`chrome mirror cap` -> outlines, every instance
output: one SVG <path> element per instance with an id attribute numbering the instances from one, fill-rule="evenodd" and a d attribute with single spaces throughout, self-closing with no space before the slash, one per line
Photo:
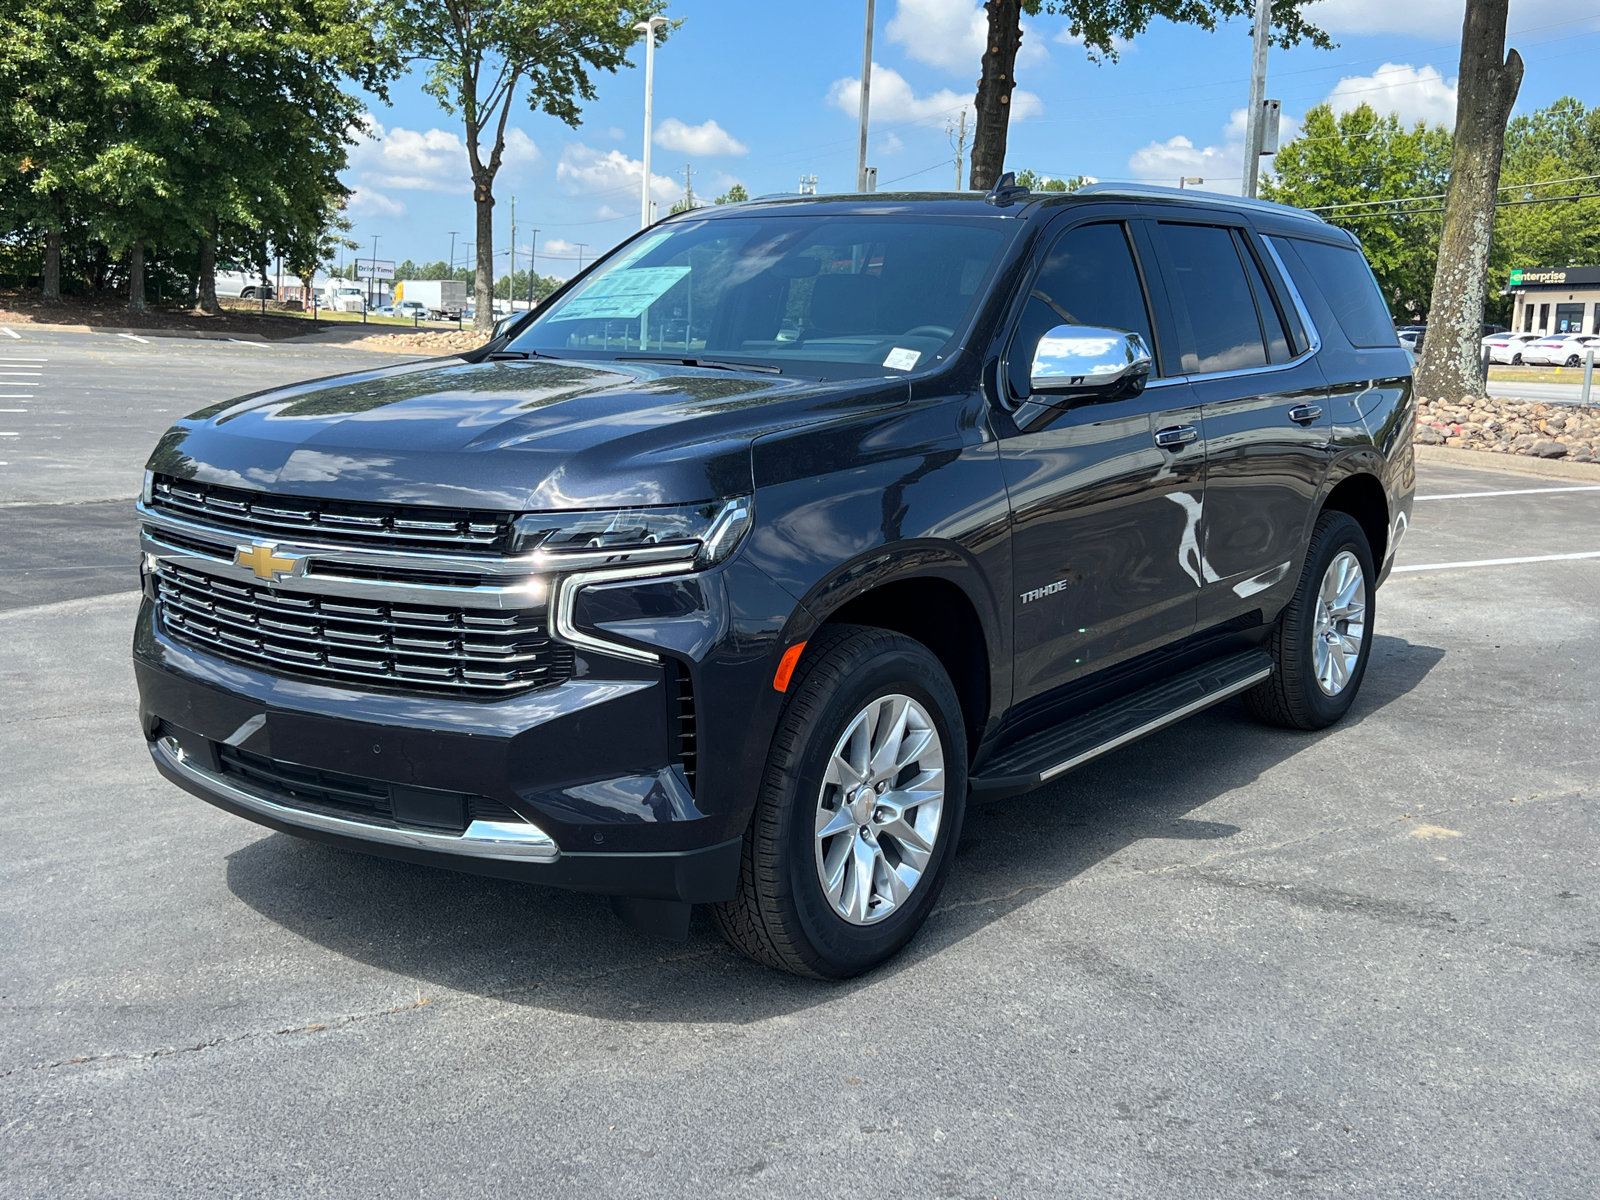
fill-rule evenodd
<path id="1" fill-rule="evenodd" d="M 1117 397 L 1136 395 L 1151 371 L 1153 356 L 1140 334 L 1089 326 L 1059 325 L 1046 332 L 1037 345 L 1030 373 L 1030 390 L 1037 395 Z"/>

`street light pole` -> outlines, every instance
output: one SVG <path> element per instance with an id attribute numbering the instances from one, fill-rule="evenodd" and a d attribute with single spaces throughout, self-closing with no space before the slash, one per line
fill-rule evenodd
<path id="1" fill-rule="evenodd" d="M 856 191 L 865 193 L 868 189 L 868 178 L 867 165 L 870 100 L 870 80 L 872 64 L 872 49 L 874 29 L 874 0 L 866 0 L 866 16 L 862 73 L 860 87 L 858 161 Z"/>
<path id="2" fill-rule="evenodd" d="M 365 308 L 372 308 L 373 286 L 376 276 L 376 257 L 379 235 L 373 235 L 373 249 L 369 273 L 368 301 L 363 311 L 363 323 L 365 323 L 366 315 Z"/>
<path id="3" fill-rule="evenodd" d="M 510 246 L 510 262 L 508 274 L 508 309 L 514 312 L 515 286 L 514 282 L 515 270 L 515 244 L 516 230 L 515 207 L 516 199 L 514 195 L 510 198 L 511 241 Z"/>
<path id="4" fill-rule="evenodd" d="M 653 99 L 653 61 L 656 27 L 668 23 L 666 17 L 656 16 L 645 22 L 637 23 L 634 28 L 645 35 L 645 92 L 643 158 L 643 172 L 641 188 L 641 229 L 651 225 L 651 151 L 653 127 L 652 107 Z"/>
<path id="5" fill-rule="evenodd" d="M 1256 0 L 1252 66 L 1248 105 L 1246 115 L 1243 175 L 1241 197 L 1256 198 L 1262 143 L 1262 122 L 1271 16 L 1271 0 Z"/>
<path id="6" fill-rule="evenodd" d="M 537 227 L 531 231 L 528 295 L 529 309 L 532 309 L 534 302 L 534 288 L 536 273 L 536 258 L 537 236 L 540 231 Z"/>

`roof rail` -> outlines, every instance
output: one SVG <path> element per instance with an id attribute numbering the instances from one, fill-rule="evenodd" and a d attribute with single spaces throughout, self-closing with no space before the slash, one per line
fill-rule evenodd
<path id="1" fill-rule="evenodd" d="M 1322 217 L 1305 209 L 1262 200 L 1140 183 L 1094 183 L 1078 188 L 1074 195 L 1102 195 L 1178 199 L 1198 203 L 1223 203 L 1229 206 L 1264 212 L 1321 223 L 1327 223 Z"/>

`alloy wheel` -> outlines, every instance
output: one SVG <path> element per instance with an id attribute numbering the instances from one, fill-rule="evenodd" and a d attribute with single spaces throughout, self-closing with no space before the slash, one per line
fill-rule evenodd
<path id="1" fill-rule="evenodd" d="M 891 694 L 871 700 L 851 719 L 831 754 L 818 798 L 814 839 L 815 863 L 824 893 L 836 914 L 854 925 L 868 925 L 883 920 L 908 901 L 926 874 L 939 834 L 945 799 L 945 774 L 942 744 L 937 728 L 922 703 L 904 694 Z"/>
<path id="2" fill-rule="evenodd" d="M 1312 646 L 1314 673 L 1320 689 L 1329 696 L 1337 696 L 1349 682 L 1359 660 L 1366 633 L 1366 588 L 1364 574 L 1356 555 L 1347 550 L 1338 554 L 1328 566 L 1318 591 Z"/>

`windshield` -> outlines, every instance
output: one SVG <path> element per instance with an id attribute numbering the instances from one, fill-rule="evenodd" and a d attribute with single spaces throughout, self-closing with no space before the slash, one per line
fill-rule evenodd
<path id="1" fill-rule="evenodd" d="M 881 374 L 923 368 L 955 352 L 954 337 L 975 304 L 1006 237 L 995 218 L 925 218 L 841 216 L 783 216 L 677 221 L 627 247 L 539 317 L 507 349 L 571 357 L 699 357 L 816 376 Z"/>

